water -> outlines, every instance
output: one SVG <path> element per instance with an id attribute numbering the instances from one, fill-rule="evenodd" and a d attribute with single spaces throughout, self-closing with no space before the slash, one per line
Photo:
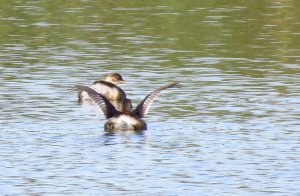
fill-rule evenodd
<path id="1" fill-rule="evenodd" d="M 0 6 L 0 85 L 0 126 L 1 166 L 0 195 L 195 195 L 299 195 L 300 180 L 300 100 L 300 43 L 299 2 L 274 0 L 238 2 L 234 1 L 219 2 L 215 1 L 165 1 L 160 3 L 151 1 L 42 1 L 5 1 Z M 77 104 L 76 84 L 89 84 L 112 72 L 120 72 L 128 83 L 120 85 L 135 105 L 156 87 L 171 81 L 181 82 L 179 87 L 165 90 L 154 103 L 145 119 L 149 129 L 142 134 L 126 133 L 106 136 L 103 131 L 104 117 L 97 109 L 90 106 Z"/>

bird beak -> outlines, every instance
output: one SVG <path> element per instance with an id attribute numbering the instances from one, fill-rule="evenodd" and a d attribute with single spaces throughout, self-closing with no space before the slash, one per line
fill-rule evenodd
<path id="1" fill-rule="evenodd" d="M 125 80 L 121 80 L 120 83 L 123 84 L 121 83 L 126 83 L 126 81 Z"/>

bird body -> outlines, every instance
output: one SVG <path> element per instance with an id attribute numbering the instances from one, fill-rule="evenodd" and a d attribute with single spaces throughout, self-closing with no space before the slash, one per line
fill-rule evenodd
<path id="1" fill-rule="evenodd" d="M 99 80 L 94 82 L 90 87 L 92 89 L 104 96 L 113 104 L 115 108 L 120 111 L 124 111 L 124 103 L 127 100 L 125 92 L 119 87 L 116 85 L 125 82 L 120 74 L 116 73 L 113 73 L 106 76 L 105 80 Z M 92 100 L 87 92 L 83 90 L 80 90 L 78 96 L 78 102 L 81 103 L 85 103 L 87 102 L 91 104 Z"/>
<path id="2" fill-rule="evenodd" d="M 167 84 L 163 86 L 156 89 L 145 97 L 133 111 L 132 108 L 131 102 L 128 98 L 124 103 L 124 110 L 122 111 L 117 110 L 113 104 L 104 96 L 93 89 L 89 87 L 83 86 L 78 86 L 79 89 L 86 92 L 101 110 L 105 116 L 107 120 L 104 126 L 105 131 L 111 133 L 111 132 L 128 130 L 139 131 L 146 130 L 147 126 L 145 121 L 141 119 L 146 115 L 151 105 L 162 90 L 175 86 L 178 83 L 172 82 L 174 83 Z"/>
<path id="3" fill-rule="evenodd" d="M 106 132 L 112 133 L 116 131 L 124 131 L 128 130 L 139 131 L 146 130 L 147 128 L 147 126 L 144 120 L 138 118 L 135 116 L 128 114 L 120 114 L 120 115 L 112 117 L 106 121 L 104 128 Z"/>

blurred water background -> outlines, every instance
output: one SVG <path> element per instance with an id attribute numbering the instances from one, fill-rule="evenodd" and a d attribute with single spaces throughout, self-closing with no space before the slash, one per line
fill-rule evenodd
<path id="1" fill-rule="evenodd" d="M 184 1 L 92 0 L 54 1 L 2 0 L 0 10 L 0 156 L 0 195 L 217 195 L 300 195 L 300 8 L 300 0 L 225 1 Z M 149 128 L 142 134 L 126 133 L 106 136 L 103 131 L 104 117 L 99 111 L 90 106 L 77 104 L 76 84 L 88 85 L 112 72 L 120 72 L 128 83 L 120 86 L 133 101 L 135 105 L 156 87 L 171 81 L 180 81 L 180 87 L 165 90 L 154 103 L 145 119 Z"/>

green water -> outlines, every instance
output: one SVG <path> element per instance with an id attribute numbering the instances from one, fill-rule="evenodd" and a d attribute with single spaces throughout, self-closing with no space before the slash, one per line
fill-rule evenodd
<path id="1" fill-rule="evenodd" d="M 0 192 L 5 195 L 48 195 L 52 194 L 127 195 L 299 195 L 300 162 L 299 151 L 300 89 L 300 0 L 225 1 L 140 1 L 130 0 L 98 1 L 94 0 L 54 1 L 39 0 L 33 1 L 14 1 L 2 0 L 0 8 L 0 155 L 0 161 L 5 169 L 1 171 Z M 154 103 L 145 119 L 149 129 L 143 134 L 104 135 L 103 126 L 105 119 L 99 111 L 90 105 L 77 105 L 77 84 L 88 85 L 112 72 L 120 72 L 127 83 L 120 86 L 136 106 L 146 95 L 160 85 L 173 81 L 180 82 L 179 87 L 165 90 Z"/>

